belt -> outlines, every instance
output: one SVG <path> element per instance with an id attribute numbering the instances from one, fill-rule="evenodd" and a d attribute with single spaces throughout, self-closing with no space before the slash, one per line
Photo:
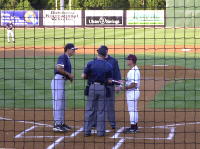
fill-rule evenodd
<path id="1" fill-rule="evenodd" d="M 66 77 L 60 74 L 56 73 L 55 75 L 59 75 L 64 79 L 66 79 Z"/>
<path id="2" fill-rule="evenodd" d="M 91 84 L 101 85 L 105 85 L 105 83 L 101 82 L 92 82 Z"/>
<path id="3" fill-rule="evenodd" d="M 134 91 L 140 89 L 136 87 L 137 88 L 133 88 L 126 90 L 129 91 Z"/>

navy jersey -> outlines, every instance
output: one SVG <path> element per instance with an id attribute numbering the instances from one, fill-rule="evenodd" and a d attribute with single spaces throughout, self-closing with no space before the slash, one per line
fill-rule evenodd
<path id="1" fill-rule="evenodd" d="M 57 65 L 59 65 L 64 68 L 64 71 L 71 73 L 71 68 L 72 70 L 71 65 L 70 58 L 65 54 L 63 54 L 59 56 L 57 61 Z M 56 69 L 55 70 L 55 74 L 60 74 Z"/>
<path id="2" fill-rule="evenodd" d="M 8 30 L 12 30 L 14 26 L 13 23 L 8 23 L 7 22 L 6 27 Z"/>
<path id="3" fill-rule="evenodd" d="M 87 75 L 88 79 L 88 83 L 94 82 L 98 82 L 107 83 L 107 82 L 110 78 L 111 80 L 113 75 L 112 72 L 112 67 L 107 61 L 100 59 L 97 59 L 93 60 L 89 62 L 88 63 L 84 70 L 84 73 Z"/>
<path id="4" fill-rule="evenodd" d="M 112 68 L 113 78 L 115 80 L 121 80 L 121 75 L 118 63 L 118 61 L 114 58 L 109 55 L 108 56 L 106 59 L 107 62 L 111 64 L 113 69 Z"/>

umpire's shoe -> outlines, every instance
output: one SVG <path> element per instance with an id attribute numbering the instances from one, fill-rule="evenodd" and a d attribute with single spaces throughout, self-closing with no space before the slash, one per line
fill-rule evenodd
<path id="1" fill-rule="evenodd" d="M 139 128 L 126 128 L 124 131 L 124 133 L 128 134 L 129 133 L 136 133 L 138 129 Z"/>

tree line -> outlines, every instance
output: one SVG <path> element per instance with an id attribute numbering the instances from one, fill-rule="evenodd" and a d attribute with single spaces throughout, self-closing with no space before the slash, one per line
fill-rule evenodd
<path id="1" fill-rule="evenodd" d="M 65 10 L 69 9 L 69 2 L 71 2 L 71 9 L 74 10 L 123 10 L 162 10 L 166 8 L 166 0 L 64 0 L 65 6 Z M 0 0 L 0 9 L 3 10 L 55 10 L 56 8 L 56 1 L 57 1 L 57 5 L 59 9 L 60 4 L 60 0 Z"/>

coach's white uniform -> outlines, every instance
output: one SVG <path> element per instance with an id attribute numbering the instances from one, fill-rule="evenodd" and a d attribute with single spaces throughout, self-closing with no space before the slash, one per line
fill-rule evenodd
<path id="1" fill-rule="evenodd" d="M 138 101 L 140 94 L 139 88 L 140 86 L 140 72 L 137 66 L 135 66 L 127 73 L 126 86 L 128 86 L 132 83 L 137 83 L 136 88 L 128 89 L 126 92 L 126 96 L 128 108 L 129 113 L 130 117 L 130 123 L 132 124 L 136 124 L 138 121 L 138 111 L 137 107 Z"/>

